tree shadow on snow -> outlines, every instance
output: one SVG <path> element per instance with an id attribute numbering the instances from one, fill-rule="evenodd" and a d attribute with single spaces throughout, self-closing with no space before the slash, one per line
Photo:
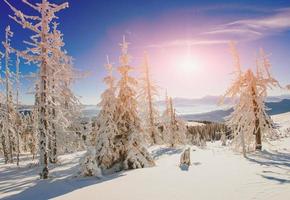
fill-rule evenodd
<path id="1" fill-rule="evenodd" d="M 97 184 L 117 178 L 123 176 L 122 172 L 121 172 L 105 176 L 101 178 L 91 177 L 79 178 L 75 177 L 71 177 L 59 179 L 51 179 L 43 180 L 37 179 L 39 180 L 22 181 L 20 179 L 19 183 L 14 184 L 2 189 L 1 193 L 6 193 L 10 191 L 15 191 L 24 190 L 20 192 L 20 193 L 8 196 L 3 198 L 3 200 L 26 200 L 30 199 L 45 200 L 53 198 L 64 195 L 78 189 L 89 186 Z"/>
<path id="2" fill-rule="evenodd" d="M 273 176 L 261 175 L 263 178 L 273 181 L 278 182 L 280 184 L 289 184 L 290 183 L 290 179 L 285 178 L 281 178 Z"/>
<path id="3" fill-rule="evenodd" d="M 266 150 L 248 155 L 248 158 L 246 158 L 250 161 L 261 165 L 278 167 L 280 168 L 282 167 L 290 169 L 290 154 L 288 153 L 274 152 L 275 153 Z"/>
<path id="4" fill-rule="evenodd" d="M 178 154 L 182 153 L 183 149 L 179 149 L 172 147 L 164 147 L 160 148 L 156 150 L 155 149 L 152 153 L 152 157 L 155 159 L 159 159 L 158 158 L 164 155 L 169 155 Z"/>
<path id="5" fill-rule="evenodd" d="M 254 153 L 249 155 L 247 158 L 249 161 L 263 166 L 270 167 L 274 167 L 273 170 L 266 170 L 262 171 L 261 177 L 262 177 L 268 180 L 274 181 L 280 184 L 289 184 L 290 182 L 290 173 L 289 175 L 290 167 L 290 154 L 288 153 L 284 153 L 276 151 L 272 152 L 266 150 L 262 150 L 264 151 Z M 280 172 L 276 172 L 275 170 L 276 169 Z"/>

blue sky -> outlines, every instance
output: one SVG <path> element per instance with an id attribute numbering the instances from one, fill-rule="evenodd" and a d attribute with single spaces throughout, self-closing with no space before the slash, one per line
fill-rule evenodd
<path id="1" fill-rule="evenodd" d="M 156 83 L 160 86 L 161 98 L 166 88 L 171 96 L 193 98 L 209 95 L 222 95 L 232 80 L 231 72 L 233 71 L 232 60 L 227 43 L 231 40 L 237 40 L 244 68 L 253 67 L 256 52 L 262 47 L 270 54 L 270 58 L 273 65 L 272 71 L 274 76 L 284 85 L 290 83 L 290 1 L 284 0 L 269 1 L 263 0 L 250 1 L 206 0 L 201 1 L 187 0 L 121 0 L 88 0 L 84 1 L 69 0 L 70 8 L 59 13 L 60 30 L 64 33 L 65 49 L 75 58 L 75 68 L 91 72 L 88 77 L 76 81 L 73 87 L 75 93 L 81 97 L 81 101 L 86 104 L 98 104 L 100 93 L 106 88 L 101 79 L 105 76 L 104 66 L 106 55 L 110 56 L 114 66 L 118 66 L 119 44 L 124 34 L 131 44 L 129 50 L 133 57 L 132 65 L 138 70 L 142 63 L 142 57 L 143 51 L 148 51 L 152 68 L 151 73 Z M 21 40 L 27 40 L 31 32 L 23 29 L 7 16 L 12 13 L 5 3 L 0 1 L 0 39 L 3 40 L 5 27 L 9 24 L 15 33 L 12 45 L 20 49 L 25 48 Z M 26 93 L 32 84 L 31 82 L 22 77 L 22 103 L 33 103 L 33 96 Z M 194 69 L 186 71 L 180 65 L 185 59 L 184 54 L 190 54 L 194 61 Z M 11 4 L 29 14 L 33 12 L 19 0 L 10 0 Z M 35 71 L 35 67 L 22 64 L 21 69 L 23 74 Z M 270 91 L 271 95 L 287 94 L 287 91 L 279 90 Z M 62 3 L 64 0 L 55 0 L 54 3 Z M 29 2 L 39 2 L 33 0 Z"/>

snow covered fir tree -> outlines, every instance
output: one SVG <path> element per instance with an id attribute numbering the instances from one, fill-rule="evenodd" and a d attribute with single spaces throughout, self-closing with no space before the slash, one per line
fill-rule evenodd
<path id="1" fill-rule="evenodd" d="M 266 113 L 265 100 L 267 96 L 267 89 L 271 87 L 279 87 L 279 82 L 272 77 L 269 71 L 270 63 L 262 49 L 256 63 L 256 74 L 250 69 L 244 72 L 242 72 L 239 55 L 233 42 L 231 45 L 232 50 L 231 50 L 235 61 L 236 75 L 236 79 L 226 93 L 226 96 L 233 97 L 238 97 L 238 102 L 234 108 L 234 112 L 228 117 L 227 124 L 231 129 L 234 138 L 232 142 L 235 149 L 242 150 L 243 154 L 249 151 L 258 150 L 262 150 L 262 141 L 266 141 L 267 138 L 271 138 L 275 136 L 274 124 L 270 116 Z"/>
<path id="2" fill-rule="evenodd" d="M 290 3 L 273 1 L 229 3 L 224 0 L 215 2 L 182 0 L 174 1 L 109 0 L 105 1 L 43 0 L 2 0 L 0 6 L 0 199 L 14 200 L 45 199 L 67 199 L 134 200 L 138 199 L 167 200 L 185 199 L 224 200 L 288 200 L 290 195 L 289 185 L 290 157 L 290 106 L 289 57 Z"/>
<path id="3" fill-rule="evenodd" d="M 121 55 L 119 59 L 120 65 L 118 68 L 118 72 L 120 73 L 121 77 L 117 85 L 118 92 L 117 105 L 117 125 L 119 132 L 118 136 L 116 138 L 116 145 L 119 150 L 122 164 L 121 168 L 127 169 L 131 169 L 147 167 L 153 166 L 154 162 L 149 153 L 143 144 L 144 136 L 141 131 L 141 123 L 137 113 L 137 107 L 136 92 L 134 88 L 137 84 L 137 80 L 128 74 L 133 68 L 129 64 L 131 58 L 128 52 L 128 47 L 129 43 L 126 42 L 125 37 L 123 37 L 123 41 L 120 45 L 121 49 Z"/>
<path id="4" fill-rule="evenodd" d="M 108 76 L 104 77 L 104 81 L 108 88 L 102 95 L 102 100 L 100 103 L 101 110 L 97 118 L 97 123 L 100 126 L 97 131 L 96 136 L 97 134 L 96 149 L 96 161 L 99 167 L 104 171 L 110 169 L 119 162 L 120 158 L 119 152 L 118 152 L 116 146 L 115 148 L 116 142 L 116 138 L 119 133 L 117 126 L 117 103 L 116 92 L 115 79 L 113 76 L 113 67 L 109 60 L 109 57 L 107 57 L 107 61 L 106 68 L 108 72 Z"/>

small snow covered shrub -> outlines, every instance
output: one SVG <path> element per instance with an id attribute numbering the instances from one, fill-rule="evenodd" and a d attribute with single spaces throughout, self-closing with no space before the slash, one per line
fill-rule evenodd
<path id="1" fill-rule="evenodd" d="M 226 137 L 226 133 L 225 132 L 221 132 L 221 138 L 222 146 L 226 146 L 227 138 Z"/>
<path id="2" fill-rule="evenodd" d="M 92 176 L 101 177 L 102 175 L 102 173 L 99 167 L 98 166 L 95 156 L 95 148 L 91 147 L 90 146 L 87 150 L 86 154 L 84 156 L 80 161 L 80 172 L 81 176 Z"/>
<path id="3" fill-rule="evenodd" d="M 134 169 L 138 168 L 151 167 L 155 165 L 153 158 L 151 156 L 147 150 L 143 145 L 142 147 L 142 142 L 138 136 L 139 133 L 135 132 L 133 132 L 131 136 L 130 136 L 126 146 L 125 155 L 126 158 L 123 164 L 124 165 L 124 169 Z"/>
<path id="4" fill-rule="evenodd" d="M 185 150 L 184 151 L 181 155 L 180 160 L 180 166 L 184 165 L 189 166 L 191 165 L 190 158 L 190 148 L 188 148 Z"/>

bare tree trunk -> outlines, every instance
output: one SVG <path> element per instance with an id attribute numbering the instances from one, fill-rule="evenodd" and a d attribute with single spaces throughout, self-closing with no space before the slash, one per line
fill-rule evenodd
<path id="1" fill-rule="evenodd" d="M 262 146 L 261 135 L 261 131 L 259 127 L 258 130 L 256 134 L 256 148 L 254 149 L 258 150 L 262 150 Z"/>
<path id="2" fill-rule="evenodd" d="M 11 125 L 11 115 L 12 111 L 11 106 L 11 101 L 10 94 L 11 96 L 10 79 L 10 72 L 9 68 L 10 56 L 10 41 L 9 37 L 13 36 L 12 35 L 12 33 L 10 30 L 10 26 L 7 26 L 5 30 L 5 41 L 4 45 L 5 49 L 5 75 L 6 81 L 5 79 L 6 85 L 6 117 L 5 115 L 6 125 L 8 127 L 4 127 L 6 133 L 8 137 L 8 159 L 10 163 L 13 163 L 13 140 L 12 142 L 13 137 L 13 133 L 11 130 L 12 126 Z"/>
<path id="3" fill-rule="evenodd" d="M 16 133 L 17 145 L 17 166 L 19 166 L 19 162 L 20 158 L 19 159 L 20 153 L 20 133 L 19 129 L 21 124 L 21 117 L 18 112 L 19 102 L 19 65 L 20 63 L 18 54 L 17 53 L 16 64 L 16 82 L 17 86 L 16 91 L 16 106 L 17 116 L 16 116 L 18 120 Z"/>
<path id="4" fill-rule="evenodd" d="M 255 131 L 254 133 L 256 142 L 255 149 L 258 150 L 262 150 L 261 131 L 260 126 L 260 122 L 258 116 L 258 105 L 256 101 L 256 94 L 257 96 L 255 88 L 252 88 L 252 94 L 254 110 L 255 118 Z"/>
<path id="5" fill-rule="evenodd" d="M 48 128 L 47 113 L 47 101 L 48 85 L 47 80 L 48 64 L 46 59 L 47 55 L 47 51 L 46 47 L 43 46 L 41 51 L 42 59 L 41 65 L 40 68 L 40 99 L 39 128 L 40 139 L 39 143 L 40 147 L 39 146 L 40 152 L 40 163 L 41 167 L 40 178 L 45 179 L 49 178 L 48 177 L 49 170 L 48 169 L 48 162 L 47 141 Z M 48 24 L 46 13 L 45 9 L 42 12 L 42 25 L 41 42 L 44 44 L 48 43 L 47 42 Z"/>
<path id="6" fill-rule="evenodd" d="M 19 134 L 20 134 L 19 128 L 21 127 L 17 126 L 16 135 L 17 139 L 16 137 L 17 141 L 17 157 L 16 155 L 17 166 L 19 166 L 20 158 L 20 138 Z M 18 123 L 17 125 L 19 125 Z"/>
<path id="7" fill-rule="evenodd" d="M 48 113 L 50 117 L 49 126 L 49 142 L 48 140 L 49 162 L 52 163 L 56 163 L 57 161 L 57 148 L 56 137 L 57 133 L 56 129 L 56 125 L 54 121 L 56 118 L 55 99 L 54 97 L 55 93 L 55 82 L 53 78 L 51 81 L 48 81 L 48 86 L 50 89 L 52 97 L 51 96 L 51 101 L 48 102 L 48 104 L 50 108 Z"/>
<path id="8" fill-rule="evenodd" d="M 54 121 L 50 122 L 52 123 L 52 131 L 51 140 L 52 138 L 51 145 L 52 145 L 50 161 L 52 163 L 56 163 L 57 161 L 57 136 L 56 125 Z M 53 95 L 52 100 L 53 105 L 52 108 L 52 116 L 54 120 L 56 117 L 55 100 L 54 96 L 55 94 L 55 81 L 53 78 L 52 83 L 52 91 Z"/>
<path id="9" fill-rule="evenodd" d="M 49 162 L 52 163 L 56 163 L 57 161 L 57 143 L 56 134 L 55 125 L 53 122 L 51 126 L 52 129 L 50 137 L 49 146 L 50 153 L 49 158 Z"/>
<path id="10" fill-rule="evenodd" d="M 39 118 L 40 122 L 39 129 L 40 139 L 39 143 L 40 147 L 40 163 L 42 170 L 41 168 L 40 176 L 43 180 L 48 178 L 48 162 L 47 143 L 48 124 L 47 117 L 47 110 L 46 106 L 47 98 L 46 94 L 47 86 L 46 66 L 46 61 L 43 61 L 41 66 L 41 70 L 40 97 L 40 114 Z"/>
<path id="11" fill-rule="evenodd" d="M 8 67 L 9 55 L 6 55 L 7 60 L 6 69 L 6 105 L 6 125 L 7 125 L 6 129 L 8 136 L 8 138 L 9 160 L 10 163 L 13 163 L 13 133 L 11 129 L 12 129 L 11 116 L 10 116 L 12 113 L 11 102 L 12 104 L 11 99 L 10 95 L 11 95 L 9 79 L 10 74 L 9 71 Z"/>
<path id="12" fill-rule="evenodd" d="M 145 55 L 145 73 L 147 93 L 147 97 L 149 113 L 149 123 L 150 127 L 149 129 L 151 136 L 152 139 L 154 144 L 157 144 L 157 139 L 155 135 L 154 125 L 154 118 L 152 96 L 151 85 L 149 75 L 148 63 L 147 59 L 147 55 Z"/>

